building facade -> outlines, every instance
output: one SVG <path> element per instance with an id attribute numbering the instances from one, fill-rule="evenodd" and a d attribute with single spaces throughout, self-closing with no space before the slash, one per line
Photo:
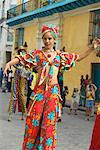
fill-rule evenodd
<path id="1" fill-rule="evenodd" d="M 6 25 L 7 15 L 7 10 L 11 8 L 16 6 L 16 2 L 14 0 L 10 1 L 12 0 L 1 0 L 0 3 L 0 67 L 4 68 L 6 62 L 8 62 L 11 58 L 12 51 L 13 41 L 13 30 L 9 28 L 7 24 Z"/>
<path id="2" fill-rule="evenodd" d="M 32 50 L 33 49 L 40 49 L 44 46 L 43 45 L 41 38 L 41 28 L 43 24 L 53 24 L 58 26 L 59 28 L 59 34 L 57 40 L 55 44 L 56 49 L 60 49 L 64 46 L 66 47 L 66 51 L 78 53 L 82 53 L 83 52 L 87 49 L 87 45 L 91 43 L 92 39 L 97 36 L 100 37 L 100 4 L 99 0 L 86 0 L 88 1 L 80 0 L 29 0 L 31 1 L 25 0 L 18 0 L 18 6 L 12 9 L 8 10 L 8 17 L 7 24 L 15 29 L 14 39 L 15 39 L 14 43 L 14 47 L 19 46 L 24 44 L 24 42 L 27 42 L 28 47 L 28 51 Z M 79 63 L 77 63 L 76 67 L 71 70 L 73 71 L 65 73 L 64 74 L 64 85 L 67 85 L 69 88 L 69 94 L 68 99 L 70 99 L 74 87 L 76 87 L 80 88 L 80 79 L 81 75 L 85 75 L 88 74 L 89 76 L 97 86 L 98 88 L 98 92 L 100 92 L 100 58 L 96 52 L 96 51 L 91 54 L 85 59 Z M 97 95 L 97 99 L 100 99 L 100 97 L 98 96 Z"/>

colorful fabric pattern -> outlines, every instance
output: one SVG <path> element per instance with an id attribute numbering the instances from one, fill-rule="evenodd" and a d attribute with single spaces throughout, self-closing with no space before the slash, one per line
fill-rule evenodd
<path id="1" fill-rule="evenodd" d="M 59 67 L 59 69 L 61 69 L 65 71 L 66 71 L 70 70 L 74 65 L 75 67 L 75 61 L 78 59 L 79 55 L 72 53 L 74 54 L 72 54 L 66 52 L 62 53 L 59 51 L 57 51 L 57 55 L 56 56 L 53 60 L 54 61 L 50 62 L 49 61 L 45 54 L 42 50 L 38 50 L 34 51 L 29 52 L 31 53 L 23 54 L 19 55 L 21 56 L 15 56 L 18 57 L 20 59 L 20 63 L 29 68 L 36 67 L 37 67 L 37 69 L 38 71 L 38 68 L 42 68 L 42 71 L 39 85 L 41 85 L 47 77 L 48 75 L 48 82 L 50 82 L 50 79 L 51 81 L 54 74 L 54 66 Z"/>
<path id="2" fill-rule="evenodd" d="M 46 86 L 42 85 L 37 87 L 34 89 L 34 95 L 36 95 L 35 100 L 34 107 L 31 108 L 30 114 L 26 119 L 25 134 L 24 139 L 23 150 L 50 150 L 55 149 L 56 145 L 56 125 L 58 113 L 58 109 L 57 108 L 59 101 L 59 99 L 57 95 L 59 94 L 59 87 L 60 86 L 56 85 L 49 86 L 47 91 L 45 91 L 45 87 Z M 49 91 L 51 92 L 48 92 Z"/>
<path id="3" fill-rule="evenodd" d="M 25 113 L 26 107 L 25 92 L 24 94 L 25 90 L 25 80 L 20 74 L 19 70 L 17 68 L 14 75 L 14 78 L 12 84 L 11 95 L 9 105 L 8 111 L 10 115 L 10 113 L 15 113 L 16 111 L 17 103 L 18 105 L 18 112 L 20 112 Z"/>
<path id="4" fill-rule="evenodd" d="M 31 100 L 32 98 L 33 102 L 29 109 L 28 115 L 26 119 L 25 133 L 23 146 L 23 150 L 54 150 L 56 147 L 56 125 L 57 119 L 59 115 L 59 112 L 61 112 L 59 105 L 61 99 L 60 94 L 60 92 L 58 84 L 51 85 L 51 83 L 53 83 L 52 79 L 54 75 L 54 70 L 55 66 L 59 68 L 57 69 L 62 69 L 67 71 L 73 67 L 79 55 L 66 53 L 61 53 L 60 51 L 56 51 L 56 55 L 52 62 L 49 61 L 44 52 L 40 50 L 35 50 L 37 51 L 31 51 L 30 53 L 23 55 L 19 56 L 15 56 L 19 58 L 20 62 L 21 63 L 25 66 L 30 68 L 35 67 L 37 68 L 37 70 L 41 68 L 42 71 L 41 74 L 40 80 L 38 84 L 33 91 L 31 95 Z"/>

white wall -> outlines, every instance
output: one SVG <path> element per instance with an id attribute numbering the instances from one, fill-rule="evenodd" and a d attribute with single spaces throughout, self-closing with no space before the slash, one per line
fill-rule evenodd
<path id="1" fill-rule="evenodd" d="M 7 13 L 7 9 L 8 11 L 13 4 L 13 6 L 16 5 L 17 1 L 18 0 L 5 0 L 4 8 L 4 12 L 3 9 L 3 0 L 0 0 L 0 29 L 2 26 L 2 35 L 0 37 L 1 37 L 0 42 L 0 67 L 3 67 L 4 68 L 6 61 L 6 51 L 7 51 L 11 52 L 12 50 L 12 48 L 13 42 L 8 42 L 7 40 L 7 36 L 8 30 L 11 32 L 13 32 L 13 30 L 11 29 L 9 30 L 8 27 L 8 25 L 6 23 Z M 2 18 L 2 11 L 3 13 L 3 17 L 5 18 Z"/>

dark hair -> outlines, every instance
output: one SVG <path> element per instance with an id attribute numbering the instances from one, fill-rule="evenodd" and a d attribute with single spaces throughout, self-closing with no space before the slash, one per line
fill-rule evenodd
<path id="1" fill-rule="evenodd" d="M 73 92 L 78 92 L 78 88 L 74 88 Z"/>
<path id="2" fill-rule="evenodd" d="M 65 90 L 68 90 L 68 86 L 64 86 Z"/>
<path id="3" fill-rule="evenodd" d="M 26 40 L 23 46 L 25 47 L 28 47 Z"/>
<path id="4" fill-rule="evenodd" d="M 88 73 L 87 75 L 86 73 L 86 79 L 90 78 L 89 77 Z"/>
<path id="5" fill-rule="evenodd" d="M 21 50 L 19 49 L 17 52 L 19 56 L 21 51 Z"/>
<path id="6" fill-rule="evenodd" d="M 81 78 L 84 78 L 83 74 L 82 76 L 81 74 Z"/>
<path id="7" fill-rule="evenodd" d="M 34 68 L 33 67 L 32 72 L 38 73 L 36 68 Z"/>
<path id="8" fill-rule="evenodd" d="M 65 51 L 65 46 L 63 46 L 62 51 L 66 52 Z"/>

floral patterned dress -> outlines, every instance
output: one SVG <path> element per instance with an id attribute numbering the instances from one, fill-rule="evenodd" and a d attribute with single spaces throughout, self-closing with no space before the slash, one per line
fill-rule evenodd
<path id="1" fill-rule="evenodd" d="M 59 112 L 59 102 L 61 98 L 60 95 L 60 91 L 58 83 L 56 84 L 52 84 L 51 85 L 54 74 L 54 67 L 56 67 L 59 69 L 65 70 L 69 70 L 75 64 L 75 60 L 77 60 L 78 56 L 77 54 L 61 53 L 60 51 L 56 51 L 56 55 L 52 62 L 49 61 L 45 54 L 42 50 L 34 50 L 36 51 L 32 51 L 29 53 L 24 53 L 19 56 L 15 56 L 18 58 L 19 58 L 21 64 L 22 64 L 29 68 L 36 67 L 37 67 L 37 70 L 41 68 L 42 68 L 41 76 L 39 82 L 35 87 L 31 95 L 31 100 L 32 98 L 33 102 L 29 110 L 26 120 L 25 131 L 23 147 L 23 150 L 54 150 L 56 147 L 56 125 Z"/>

